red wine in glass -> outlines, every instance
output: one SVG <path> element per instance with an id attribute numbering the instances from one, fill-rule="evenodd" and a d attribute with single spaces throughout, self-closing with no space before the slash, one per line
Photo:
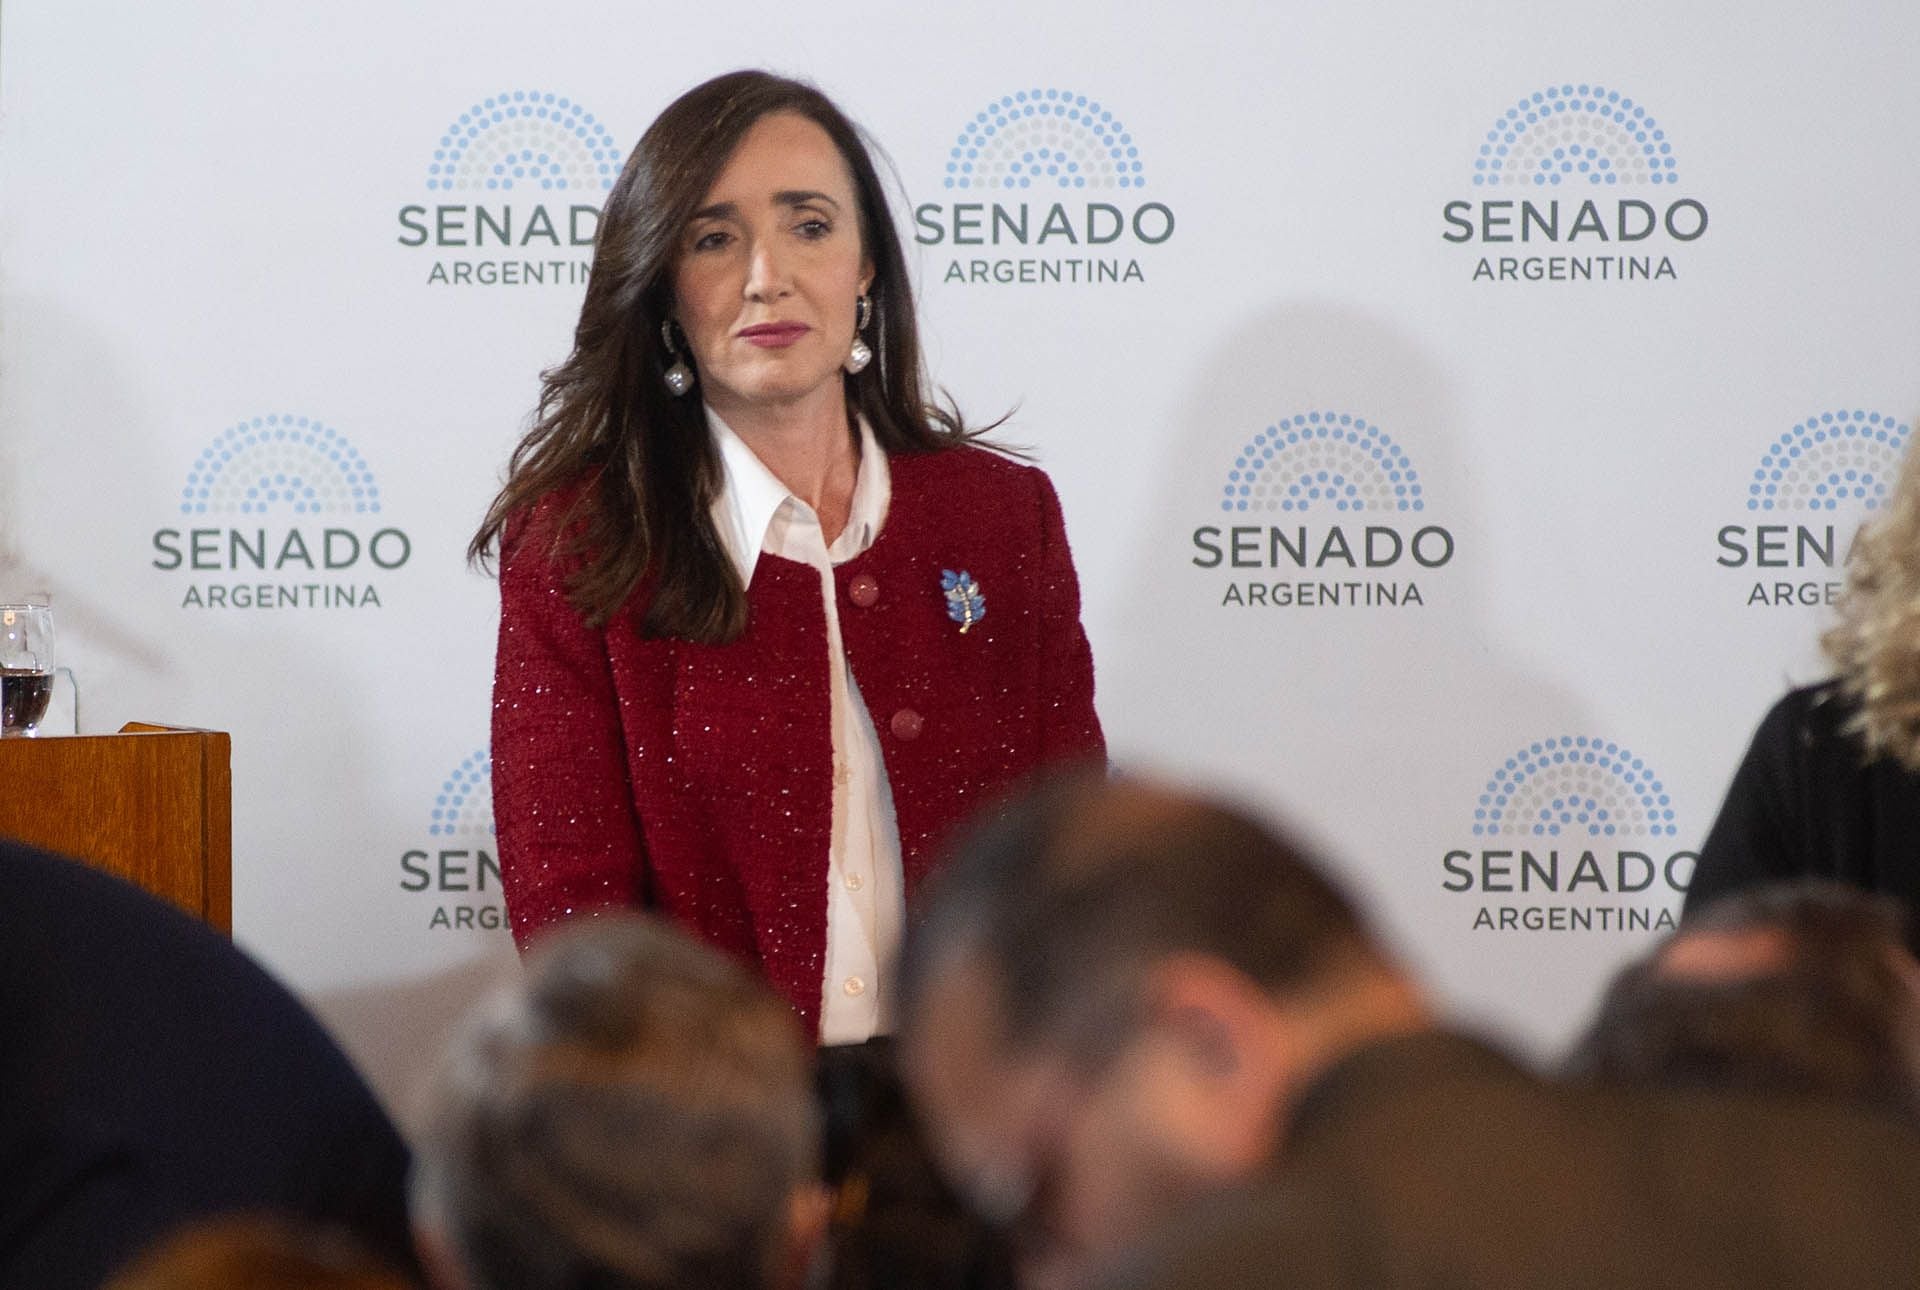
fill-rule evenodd
<path id="1" fill-rule="evenodd" d="M 0 604 L 0 737 L 33 736 L 49 705 L 54 674 L 52 609 L 44 603 Z"/>
<path id="2" fill-rule="evenodd" d="M 8 736 L 23 735 L 33 732 L 44 718 L 52 695 L 53 673 L 20 668 L 0 668 L 0 735 Z"/>

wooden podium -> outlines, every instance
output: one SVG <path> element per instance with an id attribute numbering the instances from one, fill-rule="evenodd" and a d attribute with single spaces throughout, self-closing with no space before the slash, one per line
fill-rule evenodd
<path id="1" fill-rule="evenodd" d="M 112 735 L 0 739 L 0 835 L 79 859 L 131 881 L 224 932 L 231 932 L 231 811 L 230 736 L 226 733 L 133 724 Z"/>

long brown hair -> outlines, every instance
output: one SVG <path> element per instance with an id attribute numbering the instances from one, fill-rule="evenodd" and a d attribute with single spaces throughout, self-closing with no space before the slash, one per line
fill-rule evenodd
<path id="1" fill-rule="evenodd" d="M 567 588 L 570 602 L 594 627 L 603 625 L 626 605 L 644 579 L 652 583 L 644 604 L 634 604 L 644 633 L 718 644 L 736 638 L 747 624 L 747 597 L 708 514 L 721 485 L 722 469 L 697 396 L 675 398 L 663 384 L 669 358 L 660 335 L 672 306 L 671 280 L 683 231 L 747 130 L 769 113 L 795 113 L 818 124 L 834 142 L 854 180 L 863 249 L 874 267 L 868 337 L 875 359 L 864 372 L 845 376 L 849 412 L 865 417 L 882 449 L 891 454 L 934 451 L 959 445 L 974 436 L 956 410 L 928 398 L 905 254 L 862 133 L 821 91 L 800 82 L 749 69 L 716 77 L 685 93 L 665 109 L 642 136 L 606 202 L 571 356 L 545 373 L 534 424 L 511 455 L 506 481 L 469 547 L 469 558 L 484 565 L 514 520 L 551 495 L 567 490 L 568 504 L 537 532 L 517 532 L 516 541 L 548 541 L 555 556 L 579 562 Z"/>

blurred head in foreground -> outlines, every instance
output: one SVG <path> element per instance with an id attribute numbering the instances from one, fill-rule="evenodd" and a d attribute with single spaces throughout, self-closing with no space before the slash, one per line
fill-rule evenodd
<path id="1" fill-rule="evenodd" d="M 105 1290 L 411 1290 L 413 1282 L 374 1259 L 345 1234 L 292 1220 L 262 1215 L 240 1215 L 195 1223 L 177 1232 L 131 1263 L 110 1281 Z"/>
<path id="2" fill-rule="evenodd" d="M 1383 951 L 1349 902 L 1293 839 L 1217 802 L 1090 773 L 1047 781 L 1003 807 L 960 843 L 919 909 L 902 957 L 903 1062 L 941 1160 L 977 1207 L 1012 1229 L 1029 1283 L 1063 1286 L 1097 1274 L 1201 1195 L 1254 1176 L 1281 1148 L 1287 1112 L 1308 1083 L 1348 1052 L 1374 1039 L 1431 1025 L 1417 989 Z"/>
<path id="3" fill-rule="evenodd" d="M 451 1290 L 782 1290 L 802 1283 L 826 1220 L 826 1202 L 818 1181 L 818 1127 L 807 1052 L 790 1009 L 733 962 L 659 922 L 611 914 L 561 929 L 528 954 L 523 978 L 476 1010 L 446 1058 L 415 1179 L 414 1200 L 423 1254 L 438 1284 Z"/>
<path id="4" fill-rule="evenodd" d="M 1920 966 L 1907 950 L 1901 911 L 1891 901 L 1839 885 L 1809 881 L 1763 887 L 1721 899 L 1690 918 L 1654 953 L 1624 970 L 1605 994 L 1592 1026 L 1568 1056 L 1568 1073 L 1608 1083 L 1725 1088 L 1838 1097 L 1920 1114 Z"/>

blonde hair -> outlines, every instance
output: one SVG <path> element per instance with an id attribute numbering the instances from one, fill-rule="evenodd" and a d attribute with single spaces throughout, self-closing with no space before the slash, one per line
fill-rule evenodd
<path id="1" fill-rule="evenodd" d="M 1887 509 L 1861 531 L 1848 558 L 1847 584 L 1837 607 L 1838 623 L 1822 635 L 1823 648 L 1836 669 L 1840 687 L 1857 711 L 1847 727 L 1862 736 L 1869 761 L 1892 756 L 1908 769 L 1920 771 L 1920 452 L 1908 450 Z"/>

